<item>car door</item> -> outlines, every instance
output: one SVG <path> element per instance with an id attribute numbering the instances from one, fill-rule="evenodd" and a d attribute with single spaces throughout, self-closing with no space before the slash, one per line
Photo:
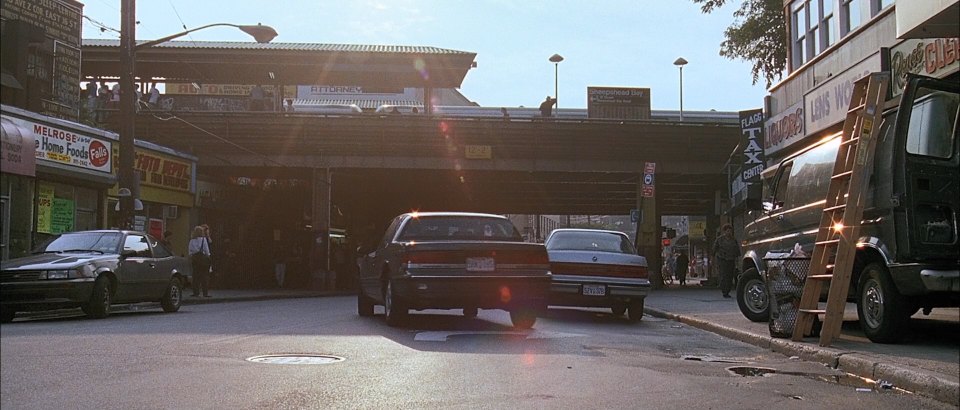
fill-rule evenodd
<path id="1" fill-rule="evenodd" d="M 148 234 L 146 237 L 152 251 L 152 259 L 155 267 L 149 280 L 147 292 L 154 299 L 158 299 L 163 296 L 166 291 L 171 278 L 174 272 L 182 269 L 178 264 L 178 258 L 173 255 L 169 250 L 153 237 Z"/>
<path id="2" fill-rule="evenodd" d="M 117 273 L 118 279 L 118 287 L 115 300 L 119 302 L 129 302 L 149 299 L 156 275 L 156 265 L 147 237 L 142 234 L 128 234 L 125 238 L 123 248 L 123 254 L 128 255 L 122 259 Z"/>
<path id="3" fill-rule="evenodd" d="M 958 255 L 958 241 L 956 227 L 956 216 L 960 209 L 960 143 L 958 119 L 958 91 L 960 87 L 956 81 L 945 81 L 919 76 L 910 76 L 902 97 L 897 119 L 897 144 L 894 181 L 895 217 L 898 240 L 898 259 L 903 261 L 918 260 L 956 260 Z"/>
<path id="4" fill-rule="evenodd" d="M 382 301 L 383 289 L 383 284 L 381 280 L 382 267 L 385 260 L 388 246 L 392 241 L 403 219 L 402 215 L 393 219 L 393 220 L 375 247 L 362 257 L 360 271 L 360 285 L 366 295 Z"/>

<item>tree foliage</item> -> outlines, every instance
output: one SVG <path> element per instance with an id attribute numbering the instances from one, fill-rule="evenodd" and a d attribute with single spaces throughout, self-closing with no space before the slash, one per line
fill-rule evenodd
<path id="1" fill-rule="evenodd" d="M 752 63 L 753 84 L 757 83 L 762 75 L 768 88 L 776 81 L 781 78 L 786 68 L 787 54 L 787 39 L 782 0 L 742 0 L 741 6 L 734 14 L 735 21 L 724 32 L 726 38 L 721 44 L 720 55 L 729 59 L 742 59 Z M 691 0 L 700 5 L 702 13 L 709 13 L 733 0 Z"/>

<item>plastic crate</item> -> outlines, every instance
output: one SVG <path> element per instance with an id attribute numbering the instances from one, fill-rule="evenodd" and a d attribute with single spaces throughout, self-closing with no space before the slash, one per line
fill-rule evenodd
<path id="1" fill-rule="evenodd" d="M 769 332 L 772 337 L 787 338 L 792 336 L 797 318 L 805 280 L 810 264 L 810 257 L 777 257 L 775 258 L 764 258 L 766 265 L 766 283 L 770 306 Z"/>

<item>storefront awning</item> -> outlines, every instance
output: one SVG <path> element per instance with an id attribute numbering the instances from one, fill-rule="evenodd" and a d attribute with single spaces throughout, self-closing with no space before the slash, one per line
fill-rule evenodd
<path id="1" fill-rule="evenodd" d="M 33 177 L 36 171 L 35 144 L 32 134 L 28 131 L 22 129 L 12 121 L 4 117 L 0 119 L 0 140 L 2 140 L 2 147 L 3 155 L 0 155 L 0 168 L 5 173 L 9 173 Z"/>

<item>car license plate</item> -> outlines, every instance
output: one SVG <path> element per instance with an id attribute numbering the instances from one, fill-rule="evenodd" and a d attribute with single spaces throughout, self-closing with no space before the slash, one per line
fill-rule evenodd
<path id="1" fill-rule="evenodd" d="M 488 257 L 467 257 L 466 260 L 466 265 L 467 271 L 481 271 L 486 272 L 495 270 L 495 262 L 494 258 Z"/>
<path id="2" fill-rule="evenodd" d="M 586 296 L 605 296 L 606 292 L 606 289 L 604 285 L 592 285 L 586 284 L 582 286 L 582 294 Z"/>

